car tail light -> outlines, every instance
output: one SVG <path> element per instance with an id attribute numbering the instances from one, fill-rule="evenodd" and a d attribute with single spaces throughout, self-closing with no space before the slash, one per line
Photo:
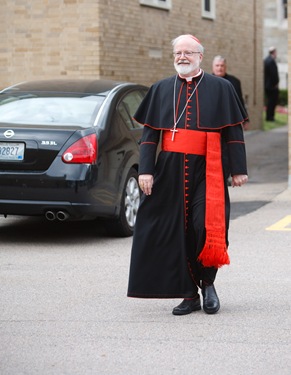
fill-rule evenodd
<path id="1" fill-rule="evenodd" d="M 87 163 L 91 164 L 95 162 L 97 158 L 97 139 L 96 134 L 91 134 L 80 139 L 69 147 L 62 155 L 62 160 L 66 163 Z"/>

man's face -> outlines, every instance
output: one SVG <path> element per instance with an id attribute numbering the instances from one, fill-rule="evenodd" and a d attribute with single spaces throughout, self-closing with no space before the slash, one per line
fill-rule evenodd
<path id="1" fill-rule="evenodd" d="M 226 73 L 226 65 L 224 61 L 222 60 L 214 60 L 212 68 L 213 72 L 213 74 L 220 77 L 224 77 Z"/>
<path id="2" fill-rule="evenodd" d="M 198 48 L 198 44 L 191 38 L 185 37 L 175 44 L 173 52 L 174 52 L 174 66 L 176 70 L 181 76 L 189 77 L 195 75 L 199 72 L 200 64 L 202 60 L 203 56 L 201 52 L 199 52 Z"/>

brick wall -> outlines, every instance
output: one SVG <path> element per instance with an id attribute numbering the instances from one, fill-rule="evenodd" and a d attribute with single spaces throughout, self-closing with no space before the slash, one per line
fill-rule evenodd
<path id="1" fill-rule="evenodd" d="M 0 28 L 1 32 L 0 47 L 0 86 L 3 87 L 24 80 L 71 76 L 82 77 L 95 75 L 98 70 L 99 62 L 98 36 L 99 30 L 99 13 L 98 2 L 91 0 L 0 0 Z"/>
<path id="2" fill-rule="evenodd" d="M 220 0 L 216 2 L 216 20 L 201 19 L 201 0 L 172 0 L 172 9 L 168 11 L 140 5 L 138 0 L 0 0 L 0 84 L 1 88 L 23 80 L 63 77 L 91 77 L 133 81 L 148 84 L 174 73 L 171 45 L 170 41 L 179 34 L 192 33 L 200 39 L 205 48 L 203 67 L 207 72 L 211 72 L 212 58 L 218 54 L 224 55 L 228 62 L 228 72 L 237 76 L 242 82 L 243 93 L 247 100 L 252 129 L 260 128 L 262 123 L 263 90 L 262 79 L 262 0 L 236 1 Z"/>
<path id="3" fill-rule="evenodd" d="M 262 124 L 263 92 L 262 31 L 262 4 L 261 0 L 231 2 L 227 0 L 216 1 L 216 21 L 201 18 L 201 0 L 188 0 L 185 7 L 185 0 L 172 0 L 172 8 L 170 12 L 148 7 L 140 6 L 138 0 L 124 1 L 107 0 L 100 5 L 101 23 L 101 36 L 100 47 L 105 52 L 100 62 L 100 77 L 121 77 L 126 80 L 139 81 L 148 85 L 157 80 L 174 73 L 170 41 L 175 37 L 184 33 L 192 33 L 200 39 L 205 48 L 203 67 L 206 71 L 211 72 L 212 58 L 219 53 L 227 57 L 228 65 L 228 72 L 240 78 L 250 117 L 252 129 L 260 128 Z M 113 21 L 114 27 L 109 20 Z"/>

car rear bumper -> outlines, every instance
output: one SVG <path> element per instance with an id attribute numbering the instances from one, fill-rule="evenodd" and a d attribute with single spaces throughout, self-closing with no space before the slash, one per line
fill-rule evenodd
<path id="1" fill-rule="evenodd" d="M 71 218 L 76 219 L 91 218 L 95 218 L 98 210 L 94 205 L 90 204 L 78 203 L 74 203 L 63 201 L 47 201 L 13 200 L 0 200 L 0 214 L 5 215 L 13 215 L 36 216 L 46 216 L 49 211 L 54 214 L 56 219 L 59 212 L 63 212 L 67 219 Z"/>
<path id="2" fill-rule="evenodd" d="M 47 211 L 51 211 L 56 215 L 57 212 L 62 211 L 71 219 L 81 219 L 102 217 L 107 218 L 114 217 L 116 214 L 115 195 L 97 183 L 97 170 L 96 166 L 86 165 L 68 165 L 58 164 L 51 167 L 50 170 L 44 173 L 10 173 L 0 172 L 0 215 L 46 216 Z"/>

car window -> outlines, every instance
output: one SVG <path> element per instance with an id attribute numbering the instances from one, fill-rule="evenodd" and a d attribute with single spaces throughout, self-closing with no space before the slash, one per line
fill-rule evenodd
<path id="1" fill-rule="evenodd" d="M 133 117 L 143 98 L 145 94 L 145 93 L 141 91 L 135 90 L 136 91 L 132 91 L 122 98 L 122 99 L 119 104 L 117 109 L 120 115 L 125 123 L 129 129 L 137 128 L 141 128 L 143 126 L 137 122 L 133 119 Z"/>
<path id="2" fill-rule="evenodd" d="M 20 96 L 0 97 L 0 122 L 22 124 L 61 125 L 88 125 L 92 123 L 105 97 L 103 96 L 95 96 L 93 95 L 81 97 L 40 97 L 32 95 L 24 95 Z"/>

